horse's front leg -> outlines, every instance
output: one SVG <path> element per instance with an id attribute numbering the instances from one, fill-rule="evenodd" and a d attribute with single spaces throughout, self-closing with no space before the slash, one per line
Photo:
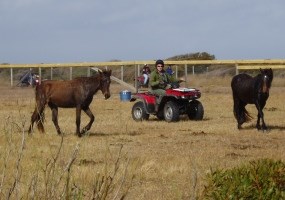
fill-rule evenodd
<path id="1" fill-rule="evenodd" d="M 95 117 L 91 111 L 89 107 L 85 109 L 83 109 L 85 113 L 89 116 L 90 120 L 88 124 L 83 128 L 81 133 L 84 133 L 88 131 L 88 129 L 89 131 L 95 119 Z"/>
<path id="2" fill-rule="evenodd" d="M 259 130 L 267 130 L 267 127 L 264 120 L 264 115 L 262 110 L 264 106 L 265 105 L 261 105 L 258 103 L 256 103 L 256 107 L 258 111 L 257 119 L 256 128 Z M 260 126 L 260 118 L 262 122 L 262 126 Z"/>
<path id="3" fill-rule="evenodd" d="M 260 114 L 258 110 L 257 120 L 256 127 L 259 131 L 261 129 L 260 122 L 261 115 Z"/>
<path id="4" fill-rule="evenodd" d="M 262 110 L 263 110 L 264 106 L 265 105 L 262 105 L 261 110 L 261 117 L 260 115 L 262 122 L 262 128 L 263 130 L 267 130 L 267 127 L 264 120 L 264 114 Z"/>
<path id="5" fill-rule="evenodd" d="M 78 106 L 76 108 L 76 133 L 80 138 L 82 135 L 82 133 L 80 133 L 80 129 L 81 117 L 81 108 L 82 107 Z"/>

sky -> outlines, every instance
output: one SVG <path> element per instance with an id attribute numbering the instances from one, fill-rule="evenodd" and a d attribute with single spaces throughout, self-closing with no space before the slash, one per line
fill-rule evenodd
<path id="1" fill-rule="evenodd" d="M 14 64 L 88 62 L 99 62 L 115 60 L 129 61 L 136 60 L 148 60 L 165 59 L 177 55 L 200 52 L 206 52 L 215 56 L 217 60 L 240 59 L 284 59 L 285 47 L 285 0 L 150 0 L 0 0 L 0 63 L 7 63 Z"/>

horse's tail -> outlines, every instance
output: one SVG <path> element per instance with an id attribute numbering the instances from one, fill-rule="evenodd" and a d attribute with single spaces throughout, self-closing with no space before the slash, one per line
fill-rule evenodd
<path id="1" fill-rule="evenodd" d="M 234 111 L 234 116 L 238 122 L 242 124 L 242 123 L 251 121 L 253 118 L 247 110 L 246 111 L 245 105 L 242 105 L 239 101 L 234 99 L 234 106 L 233 113 Z"/>
<path id="2" fill-rule="evenodd" d="M 245 107 L 242 107 L 241 111 L 242 115 L 242 117 L 243 117 L 245 121 L 243 122 L 248 122 L 252 120 L 253 118 L 246 109 Z"/>
<path id="3" fill-rule="evenodd" d="M 237 120 L 239 124 L 243 124 L 245 122 L 249 122 L 252 118 L 252 117 L 246 109 L 245 106 L 247 104 L 242 103 L 238 97 L 238 95 L 236 93 L 236 78 L 235 76 L 232 80 L 231 85 L 232 89 L 232 93 L 234 104 L 234 108 L 233 110 L 235 119 Z"/>
<path id="4" fill-rule="evenodd" d="M 36 102 L 35 109 L 31 117 L 31 124 L 29 129 L 29 133 L 31 133 L 33 126 L 34 122 L 38 123 L 37 124 L 37 127 L 39 131 L 43 133 L 45 132 L 44 129 L 43 122 L 44 124 L 44 112 L 46 101 L 45 96 L 42 85 L 37 85 L 35 89 L 35 100 Z"/>

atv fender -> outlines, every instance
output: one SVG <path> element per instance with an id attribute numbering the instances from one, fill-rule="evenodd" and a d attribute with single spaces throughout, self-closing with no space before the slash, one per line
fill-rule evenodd
<path id="1" fill-rule="evenodd" d="M 149 96 L 150 95 L 140 94 L 136 94 L 131 97 L 130 102 L 134 102 L 134 101 L 138 100 L 142 101 L 145 109 L 148 114 L 154 114 L 156 111 L 156 104 L 155 97 Z"/>

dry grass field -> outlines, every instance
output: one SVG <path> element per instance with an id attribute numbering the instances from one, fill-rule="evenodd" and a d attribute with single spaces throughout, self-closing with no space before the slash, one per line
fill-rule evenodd
<path id="1" fill-rule="evenodd" d="M 189 85 L 201 89 L 202 95 L 200 100 L 204 107 L 205 112 L 203 121 L 189 121 L 186 117 L 175 123 L 170 123 L 159 121 L 153 116 L 149 121 L 135 122 L 131 116 L 132 102 L 120 102 L 119 91 L 126 89 L 116 84 L 111 85 L 112 97 L 105 101 L 100 91 L 94 98 L 90 108 L 95 115 L 95 121 L 91 129 L 86 136 L 79 138 L 75 135 L 75 109 L 59 109 L 59 124 L 64 134 L 62 145 L 60 136 L 58 136 L 51 120 L 51 111 L 47 108 L 45 114 L 46 119 L 45 124 L 46 134 L 40 134 L 36 129 L 32 135 L 27 135 L 30 117 L 34 108 L 34 93 L 32 88 L 12 88 L 4 84 L 0 88 L 0 153 L 1 157 L 0 166 L 0 176 L 1 182 L 0 189 L 1 197 L 7 196 L 15 179 L 21 174 L 13 197 L 23 197 L 28 199 L 24 191 L 29 191 L 35 180 L 44 187 L 47 179 L 44 175 L 48 167 L 48 161 L 56 156 L 59 148 L 61 148 L 57 165 L 63 168 L 67 165 L 75 149 L 79 149 L 71 169 L 72 173 L 71 183 L 73 188 L 83 187 L 87 190 L 93 187 L 96 174 L 104 172 L 106 162 L 109 168 L 114 167 L 120 148 L 122 147 L 120 162 L 121 170 L 118 177 L 119 193 L 129 188 L 126 199 L 198 199 L 204 187 L 206 176 L 211 170 L 232 168 L 256 159 L 267 158 L 285 160 L 285 86 L 283 78 L 274 78 L 269 99 L 264 110 L 265 120 L 270 130 L 266 132 L 262 132 L 255 129 L 257 110 L 253 105 L 248 105 L 247 108 L 254 118 L 251 122 L 243 125 L 243 130 L 237 130 L 237 125 L 232 112 L 232 102 L 230 83 L 231 77 L 209 77 L 196 75 L 189 78 Z M 82 113 L 82 126 L 86 124 L 88 118 Z M 82 199 L 89 199 L 91 195 L 85 192 Z M 109 200 L 117 194 L 110 194 Z M 23 145 L 23 134 L 25 139 Z M 20 151 L 22 145 L 24 150 Z"/>

